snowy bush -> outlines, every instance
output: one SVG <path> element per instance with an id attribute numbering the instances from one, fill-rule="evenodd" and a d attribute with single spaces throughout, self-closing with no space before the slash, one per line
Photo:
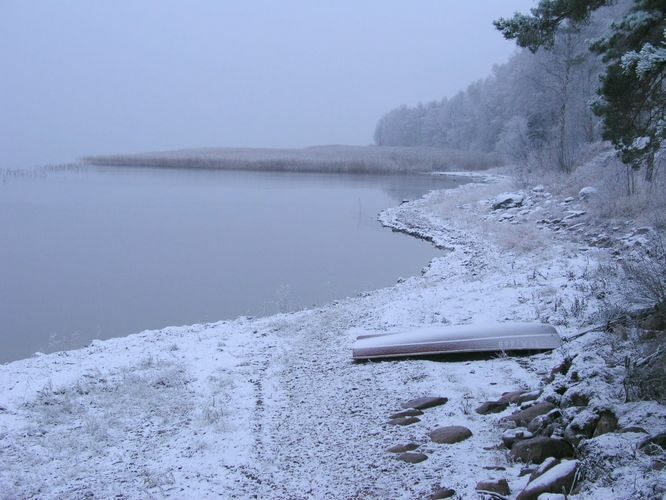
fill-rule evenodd
<path id="1" fill-rule="evenodd" d="M 647 234 L 647 241 L 644 251 L 636 253 L 624 261 L 623 268 L 628 286 L 626 290 L 629 299 L 633 302 L 645 302 L 649 304 L 666 302 L 666 248 L 663 237 L 657 233 Z"/>

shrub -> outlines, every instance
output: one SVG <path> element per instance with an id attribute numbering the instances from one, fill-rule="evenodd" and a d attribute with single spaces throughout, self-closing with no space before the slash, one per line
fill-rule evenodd
<path id="1" fill-rule="evenodd" d="M 666 249 L 663 238 L 659 233 L 651 233 L 646 236 L 647 242 L 644 251 L 631 256 L 625 260 L 622 267 L 628 284 L 627 292 L 632 300 L 646 302 L 652 304 L 666 302 Z"/>

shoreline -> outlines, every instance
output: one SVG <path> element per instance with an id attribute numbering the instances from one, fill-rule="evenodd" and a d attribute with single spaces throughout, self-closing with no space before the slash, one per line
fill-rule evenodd
<path id="1" fill-rule="evenodd" d="M 0 440 L 11 467 L 0 473 L 0 488 L 11 496 L 111 496 L 116 495 L 205 496 L 214 494 L 274 498 L 321 496 L 336 498 L 359 496 L 402 498 L 428 495 L 437 487 L 450 487 L 463 497 L 473 496 L 476 481 L 505 477 L 516 493 L 527 479 L 519 476 L 520 464 L 511 462 L 503 450 L 494 446 L 499 440 L 498 422 L 507 412 L 489 416 L 477 415 L 474 407 L 511 390 L 549 389 L 543 378 L 566 357 L 563 350 L 521 358 L 498 356 L 483 360 L 432 361 L 421 360 L 351 363 L 351 344 L 358 333 L 427 324 L 460 324 L 479 321 L 547 320 L 557 324 L 562 338 L 574 337 L 586 316 L 570 316 L 589 267 L 606 260 L 608 250 L 590 247 L 582 253 L 568 234 L 536 229 L 534 221 L 546 199 L 534 192 L 535 205 L 515 225 L 489 209 L 489 199 L 510 187 L 507 179 L 497 178 L 490 184 L 467 184 L 382 211 L 380 221 L 388 227 L 428 237 L 449 252 L 431 262 L 420 276 L 410 277 L 393 286 L 297 312 L 142 332 L 126 337 L 97 342 L 84 349 L 41 356 L 0 365 Z M 416 425 L 402 427 L 387 425 L 388 416 L 409 399 L 427 395 L 448 397 L 446 405 L 427 411 Z M 473 437 L 450 447 L 431 443 L 426 433 L 438 425 L 466 425 Z M 429 458 L 420 464 L 406 464 L 385 451 L 389 446 L 414 441 Z M 596 332 L 566 343 L 568 351 L 587 348 Z M 610 489 L 587 490 L 585 498 L 606 498 Z M 600 391 L 599 397 L 612 404 L 611 391 Z M 76 465 L 80 455 L 89 457 L 85 466 Z"/>

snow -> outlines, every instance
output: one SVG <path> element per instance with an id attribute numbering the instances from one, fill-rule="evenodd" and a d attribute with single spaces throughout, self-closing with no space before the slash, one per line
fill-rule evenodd
<path id="1" fill-rule="evenodd" d="M 591 269 L 609 258 L 609 250 L 586 246 L 573 232 L 539 229 L 543 199 L 524 199 L 530 212 L 515 216 L 515 223 L 505 222 L 489 207 L 494 197 L 510 188 L 510 180 L 493 174 L 482 184 L 467 184 L 451 191 L 437 192 L 381 213 L 382 224 L 430 241 L 448 252 L 425 267 L 422 275 L 408 278 L 392 287 L 341 300 L 318 308 L 261 318 L 244 317 L 217 323 L 167 328 L 90 344 L 86 349 L 36 356 L 0 366 L 0 493 L 1 498 L 143 497 L 204 498 L 213 496 L 275 498 L 422 498 L 438 487 L 454 488 L 461 498 L 474 498 L 477 481 L 506 477 L 513 491 L 520 491 L 525 479 L 501 445 L 501 420 L 516 407 L 485 417 L 472 411 L 483 401 L 498 399 L 503 392 L 542 388 L 544 378 L 562 359 L 599 350 L 597 332 L 574 338 L 597 302 L 589 286 Z M 447 360 L 410 360 L 352 363 L 351 346 L 359 332 L 387 332 L 424 326 L 508 322 L 553 322 L 567 342 L 555 352 L 523 357 L 496 355 Z M 580 374 L 604 381 L 603 390 L 590 398 L 615 409 L 621 422 L 633 422 L 650 414 L 656 430 L 663 429 L 661 404 L 646 411 L 623 405 L 615 369 L 603 367 Z M 628 462 L 616 478 L 614 494 L 603 484 L 592 483 L 580 498 L 623 498 L 619 493 L 656 480 L 643 461 L 635 467 Z M 423 396 L 445 396 L 447 404 L 426 410 L 419 423 L 404 427 L 385 424 L 404 401 Z M 432 444 L 427 432 L 444 425 L 465 425 L 474 436 L 453 446 Z M 409 442 L 416 442 L 429 459 L 419 464 L 400 463 L 386 448 Z M 592 447 L 608 441 L 610 450 L 628 450 L 643 434 L 608 434 L 586 441 Z M 558 394 L 547 388 L 541 398 Z M 566 382 L 561 374 L 553 384 Z"/>
<path id="2" fill-rule="evenodd" d="M 529 483 L 525 489 L 526 492 L 542 491 L 549 485 L 570 475 L 570 474 L 574 473 L 579 464 L 577 460 L 565 460 L 554 466 Z"/>

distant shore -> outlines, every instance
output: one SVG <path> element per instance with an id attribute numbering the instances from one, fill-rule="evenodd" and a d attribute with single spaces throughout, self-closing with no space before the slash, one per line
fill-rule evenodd
<path id="1" fill-rule="evenodd" d="M 393 147 L 328 145 L 297 149 L 239 148 L 205 148 L 131 154 L 96 155 L 83 157 L 81 161 L 88 164 L 100 166 L 116 166 L 203 169 L 348 173 L 360 174 L 389 173 L 403 174 L 453 170 L 484 170 L 502 164 L 501 158 L 495 154 L 420 147 Z"/>

